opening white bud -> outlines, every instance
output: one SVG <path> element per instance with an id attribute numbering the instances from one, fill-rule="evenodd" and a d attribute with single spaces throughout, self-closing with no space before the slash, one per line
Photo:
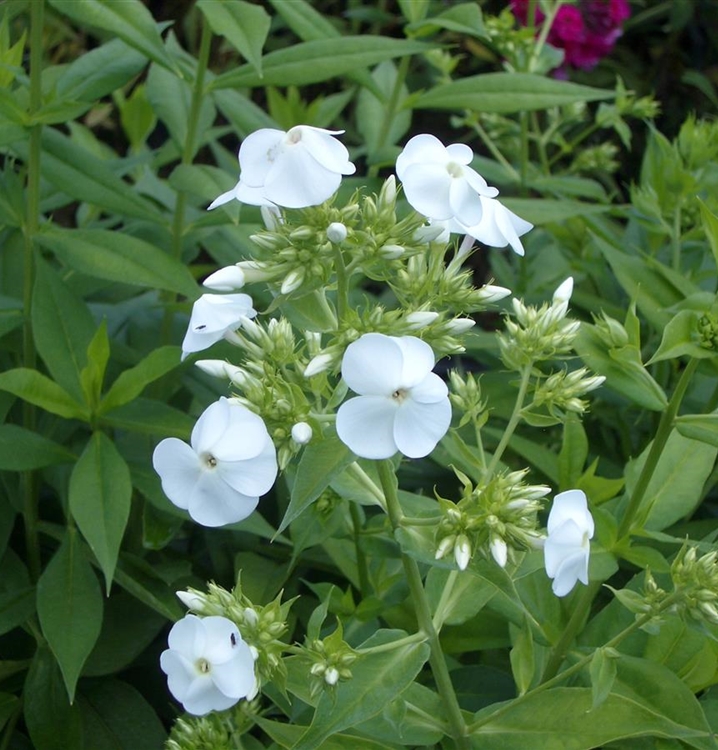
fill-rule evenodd
<path id="1" fill-rule="evenodd" d="M 418 330 L 427 326 L 434 322 L 439 317 L 439 313 L 432 311 L 415 311 L 406 316 L 405 320 L 409 325 L 412 330 Z"/>
<path id="2" fill-rule="evenodd" d="M 390 260 L 398 258 L 403 255 L 405 251 L 404 247 L 399 245 L 393 244 L 384 244 L 379 250 L 380 255 L 385 259 Z"/>
<path id="3" fill-rule="evenodd" d="M 510 289 L 495 285 L 487 284 L 482 287 L 478 290 L 481 301 L 487 303 L 492 303 L 501 300 L 513 293 Z"/>
<path id="4" fill-rule="evenodd" d="M 230 292 L 234 290 L 242 288 L 245 284 L 245 275 L 242 269 L 236 265 L 231 265 L 220 269 L 211 274 L 202 282 L 204 286 L 215 291 L 224 292 Z"/>
<path id="5" fill-rule="evenodd" d="M 345 225 L 340 222 L 333 222 L 327 227 L 326 234 L 329 241 L 335 244 L 340 244 L 346 239 L 348 231 Z"/>
<path id="6" fill-rule="evenodd" d="M 186 591 L 177 591 L 176 595 L 188 609 L 198 611 L 202 610 L 204 603 L 204 598 L 201 596 L 192 592 Z"/>
<path id="7" fill-rule="evenodd" d="M 283 222 L 280 210 L 274 206 L 268 206 L 260 206 L 260 212 L 266 228 L 270 231 L 276 231 Z"/>
<path id="8" fill-rule="evenodd" d="M 282 294 L 289 294 L 299 288 L 304 281 L 305 275 L 304 269 L 296 269 L 287 274 L 287 275 L 282 283 L 280 290 Z"/>
<path id="9" fill-rule="evenodd" d="M 490 550 L 493 558 L 500 567 L 505 568 L 507 561 L 507 554 L 508 550 L 505 541 L 500 537 L 496 536 L 491 539 L 490 546 Z"/>
<path id="10" fill-rule="evenodd" d="M 568 303 L 572 295 L 574 282 L 572 277 L 568 277 L 565 281 L 561 283 L 554 293 L 553 298 L 553 303 L 559 303 L 563 302 Z"/>
<path id="11" fill-rule="evenodd" d="M 329 667 L 324 674 L 324 680 L 328 685 L 333 686 L 338 682 L 340 676 L 338 670 L 333 667 Z"/>
<path id="12" fill-rule="evenodd" d="M 300 445 L 305 445 L 311 440 L 313 433 L 312 427 L 307 423 L 302 421 L 294 424 L 291 430 L 291 437 L 294 442 Z"/>
<path id="13" fill-rule="evenodd" d="M 317 355 L 311 359 L 304 371 L 304 377 L 311 377 L 327 370 L 332 362 L 333 358 L 330 354 L 324 353 Z"/>
<path id="14" fill-rule="evenodd" d="M 460 570 L 464 571 L 467 567 L 471 558 L 471 547 L 468 538 L 462 534 L 457 539 L 454 548 L 454 555 L 456 563 Z"/>
<path id="15" fill-rule="evenodd" d="M 457 318 L 446 323 L 446 330 L 452 334 L 463 334 L 475 326 L 475 320 L 468 318 Z"/>

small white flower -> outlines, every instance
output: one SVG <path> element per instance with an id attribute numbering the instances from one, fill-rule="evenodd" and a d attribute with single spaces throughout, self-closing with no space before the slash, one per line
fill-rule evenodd
<path id="1" fill-rule="evenodd" d="M 398 158 L 396 164 L 397 175 L 402 182 L 407 200 L 414 209 L 428 218 L 435 220 L 455 219 L 465 225 L 475 225 L 481 221 L 483 211 L 480 196 L 493 197 L 498 195 L 498 190 L 488 186 L 485 179 L 469 166 L 473 158 L 473 153 L 470 147 L 464 144 L 453 144 L 446 147 L 434 135 L 424 134 L 411 138 Z"/>
<path id="2" fill-rule="evenodd" d="M 435 363 L 433 351 L 429 345 L 415 337 L 393 337 L 377 333 L 367 333 L 347 347 L 342 362 L 342 376 L 349 387 L 360 395 L 343 403 L 338 410 L 336 426 L 339 437 L 354 453 L 363 458 L 379 459 L 391 457 L 398 451 L 411 458 L 418 458 L 428 455 L 447 431 L 451 420 L 451 408 L 446 384 L 432 370 Z"/>
<path id="3" fill-rule="evenodd" d="M 277 475 L 276 451 L 262 419 L 244 406 L 223 397 L 205 410 L 193 428 L 191 436 L 191 446 L 176 438 L 166 438 L 156 446 L 153 456 L 153 466 L 161 478 L 163 491 L 174 505 L 189 512 L 190 516 L 199 524 L 210 527 L 220 526 L 241 521 L 252 513 L 258 504 L 259 497 L 269 491 Z"/>
<path id="4" fill-rule="evenodd" d="M 547 528 L 548 534 L 544 546 L 545 568 L 548 576 L 553 579 L 552 589 L 555 595 L 561 597 L 566 596 L 574 587 L 577 581 L 588 584 L 588 568 L 590 548 L 589 540 L 594 536 L 594 522 L 587 505 L 586 495 L 583 491 L 575 489 L 560 493 L 554 499 L 548 520 Z"/>
<path id="5" fill-rule="evenodd" d="M 458 231 L 470 236 L 487 246 L 500 248 L 510 245 L 514 251 L 522 257 L 525 253 L 520 237 L 532 229 L 533 225 L 517 216 L 496 199 L 482 196 L 480 199 L 482 207 L 482 215 L 480 221 L 472 225 L 465 224 L 461 227 L 452 226 L 452 231 Z"/>
<path id="6" fill-rule="evenodd" d="M 291 434 L 292 440 L 299 445 L 305 445 L 311 440 L 313 433 L 312 427 L 306 422 L 299 422 L 292 425 Z"/>
<path id="7" fill-rule="evenodd" d="M 240 326 L 241 318 L 252 318 L 257 315 L 252 305 L 252 298 L 245 294 L 228 294 L 224 295 L 204 294 L 194 303 L 187 331 L 182 344 L 182 358 L 184 359 L 188 354 L 203 350 L 225 337 L 228 332 L 235 330 Z"/>
<path id="8" fill-rule="evenodd" d="M 257 684 L 254 668 L 254 659 L 248 646 L 242 639 L 236 625 L 225 617 L 213 616 L 202 618 L 189 614 L 173 625 L 168 638 L 168 649 L 161 654 L 160 663 L 162 671 L 167 675 L 169 690 L 189 714 L 201 716 L 213 711 L 227 710 L 241 699 L 256 694 Z"/>
<path id="9" fill-rule="evenodd" d="M 253 132 L 243 142 L 239 150 L 240 178 L 236 186 L 213 201 L 209 210 L 235 199 L 246 204 L 272 207 L 301 208 L 321 204 L 339 188 L 342 176 L 355 173 L 355 167 L 349 160 L 349 155 L 345 146 L 333 136 L 344 131 L 332 131 L 300 124 L 287 132 L 266 128 Z"/>
<path id="10" fill-rule="evenodd" d="M 242 288 L 245 284 L 245 275 L 241 268 L 237 265 L 231 265 L 220 269 L 209 275 L 201 284 L 206 287 L 219 292 L 230 292 L 234 290 Z"/>

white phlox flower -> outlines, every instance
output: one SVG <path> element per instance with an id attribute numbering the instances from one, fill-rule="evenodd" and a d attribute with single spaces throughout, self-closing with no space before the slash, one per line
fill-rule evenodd
<path id="1" fill-rule="evenodd" d="M 432 372 L 435 362 L 433 351 L 429 345 L 416 337 L 393 337 L 377 333 L 367 333 L 348 346 L 342 360 L 342 375 L 347 385 L 359 395 L 343 403 L 338 410 L 336 425 L 339 438 L 358 456 L 371 459 L 389 458 L 399 451 L 411 459 L 428 455 L 447 431 L 451 420 L 451 411 L 447 386 L 441 378 Z"/>
<path id="2" fill-rule="evenodd" d="M 160 663 L 162 671 L 167 675 L 169 690 L 189 714 L 201 716 L 213 711 L 226 710 L 243 698 L 251 698 L 257 692 L 257 684 L 254 668 L 254 659 L 249 647 L 242 639 L 236 625 L 226 617 L 212 616 L 202 618 L 189 614 L 173 625 L 168 638 L 168 649 L 161 654 Z"/>
<path id="3" fill-rule="evenodd" d="M 482 220 L 483 210 L 481 197 L 494 198 L 499 190 L 488 185 L 485 179 L 469 166 L 473 158 L 473 153 L 470 147 L 464 144 L 453 144 L 446 147 L 434 135 L 422 134 L 410 139 L 397 159 L 396 172 L 402 183 L 407 200 L 415 210 L 432 220 L 445 220 L 454 219 L 467 226 L 477 225 Z"/>
<path id="4" fill-rule="evenodd" d="M 525 234 L 533 228 L 533 224 L 522 219 L 503 205 L 500 201 L 495 198 L 481 196 L 482 215 L 480 221 L 472 225 L 462 224 L 458 222 L 452 222 L 451 231 L 463 233 L 490 247 L 500 248 L 510 245 L 514 252 L 523 257 L 525 253 L 520 237 Z"/>
<path id="5" fill-rule="evenodd" d="M 588 568 L 590 548 L 590 540 L 594 533 L 594 521 L 588 508 L 585 492 L 575 489 L 556 494 L 549 516 L 547 526 L 548 535 L 544 544 L 544 557 L 546 573 L 553 581 L 552 588 L 555 595 L 561 597 L 566 596 L 574 587 L 577 581 L 588 584 Z"/>
<path id="6" fill-rule="evenodd" d="M 242 318 L 253 318 L 257 314 L 252 305 L 252 300 L 250 295 L 241 294 L 205 294 L 195 301 L 192 311 L 187 331 L 182 344 L 182 359 L 186 358 L 189 354 L 203 350 L 225 337 L 228 332 L 235 330 L 239 327 Z"/>
<path id="7" fill-rule="evenodd" d="M 233 200 L 252 205 L 275 207 L 300 208 L 322 204 L 338 189 L 343 175 L 352 175 L 356 168 L 349 160 L 349 155 L 345 146 L 333 136 L 344 132 L 299 125 L 286 132 L 277 129 L 263 128 L 249 135 L 242 143 L 239 150 L 240 180 L 234 188 L 215 199 L 209 207 L 209 210 Z"/>
<path id="8" fill-rule="evenodd" d="M 238 522 L 249 516 L 257 506 L 259 497 L 270 490 L 277 476 L 276 451 L 262 418 L 242 405 L 222 397 L 204 411 L 193 428 L 189 445 L 176 438 L 166 438 L 157 445 L 153 455 L 153 466 L 161 479 L 163 491 L 173 504 L 189 513 L 193 520 L 204 526 L 215 527 Z"/>

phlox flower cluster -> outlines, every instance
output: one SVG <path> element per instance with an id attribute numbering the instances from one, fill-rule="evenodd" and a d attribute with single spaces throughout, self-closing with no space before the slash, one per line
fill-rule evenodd
<path id="1" fill-rule="evenodd" d="M 602 58 L 610 54 L 617 40 L 622 35 L 622 24 L 631 15 L 628 0 L 579 0 L 577 5 L 564 4 L 559 8 L 548 35 L 547 40 L 551 45 L 564 51 L 564 64 L 576 68 L 587 70 L 594 68 Z M 530 0 L 511 0 L 511 9 L 518 20 L 525 25 L 528 21 L 528 8 Z M 543 13 L 536 7 L 534 23 L 541 24 L 545 19 Z"/>

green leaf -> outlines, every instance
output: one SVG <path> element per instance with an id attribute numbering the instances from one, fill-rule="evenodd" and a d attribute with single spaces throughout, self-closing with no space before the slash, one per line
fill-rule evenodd
<path id="1" fill-rule="evenodd" d="M 62 388 L 56 383 L 37 371 L 26 368 L 17 368 L 0 374 L 0 390 L 6 391 L 45 410 L 66 418 L 87 419 L 89 415 L 84 407 L 76 401 Z"/>
<path id="2" fill-rule="evenodd" d="M 115 573 L 114 580 L 129 593 L 143 603 L 170 621 L 177 621 L 184 615 L 174 592 L 149 564 L 143 560 L 123 551 L 120 555 Z"/>
<path id="3" fill-rule="evenodd" d="M 80 379 L 86 403 L 94 410 L 99 402 L 105 372 L 110 353 L 110 348 L 107 333 L 107 323 L 104 319 L 87 348 L 87 363 L 80 373 Z"/>
<path id="4" fill-rule="evenodd" d="M 582 322 L 574 346 L 583 361 L 595 372 L 606 377 L 605 387 L 614 389 L 639 406 L 654 411 L 661 411 L 667 407 L 668 400 L 661 387 L 635 357 L 630 357 L 622 350 L 610 349 L 600 334 L 596 326 Z M 628 350 L 629 346 L 622 348 Z"/>
<path id="5" fill-rule="evenodd" d="M 592 698 L 592 703 L 591 710 L 594 710 L 604 702 L 608 696 L 614 684 L 617 672 L 616 660 L 617 652 L 603 648 L 600 648 L 595 651 L 589 666 L 589 671 L 591 680 Z"/>
<path id="6" fill-rule="evenodd" d="M 42 630 L 60 667 L 70 703 L 74 701 L 75 688 L 83 666 L 100 633 L 103 610 L 102 594 L 96 577 L 82 550 L 75 529 L 68 528 L 65 538 L 40 578 L 37 587 L 37 609 Z"/>
<path id="7" fill-rule="evenodd" d="M 197 297 L 198 287 L 186 266 L 150 243 L 128 234 L 99 229 L 63 229 L 53 226 L 35 237 L 40 244 L 51 249 L 64 261 L 81 273 L 115 282 L 176 292 L 193 300 Z"/>
<path id="8" fill-rule="evenodd" d="M 480 6 L 474 3 L 459 3 L 436 16 L 408 25 L 407 30 L 421 34 L 423 32 L 431 32 L 437 28 L 443 28 L 461 34 L 482 38 L 487 38 Z"/>
<path id="9" fill-rule="evenodd" d="M 677 417 L 675 421 L 675 425 L 678 432 L 684 437 L 703 442 L 714 447 L 718 448 L 718 413 L 709 413 L 711 414 L 689 415 L 682 415 Z"/>
<path id="10" fill-rule="evenodd" d="M 426 591 L 431 610 L 438 628 L 444 624 L 449 625 L 460 625 L 476 616 L 494 596 L 496 592 L 495 588 L 486 584 L 483 579 L 475 576 L 456 574 L 456 572 L 443 568 L 433 567 L 429 570 L 426 580 Z M 446 596 L 447 586 L 450 576 L 453 580 L 453 585 Z"/>
<path id="11" fill-rule="evenodd" d="M 110 427 L 162 437 L 176 437 L 187 440 L 196 421 L 185 412 L 170 406 L 161 401 L 139 397 L 124 405 L 102 414 L 102 423 Z M 2 378 L 0 374 L 0 384 Z"/>
<path id="12" fill-rule="evenodd" d="M 123 535 L 130 513 L 132 489 L 130 473 L 126 463 L 108 437 L 103 432 L 94 432 L 73 470 L 69 486 L 69 498 L 70 510 L 80 530 L 96 557 L 104 573 L 107 593 L 109 593 Z"/>
<path id="13" fill-rule="evenodd" d="M 425 643 L 410 643 L 385 652 L 361 656 L 351 665 L 352 679 L 344 683 L 339 683 L 334 697 L 323 692 L 318 705 L 311 726 L 294 746 L 294 750 L 312 750 L 320 746 L 327 737 L 368 719 L 383 710 L 388 703 L 410 686 L 429 657 L 429 646 Z M 369 648 L 394 642 L 406 637 L 406 632 L 379 630 L 359 648 Z"/>
<path id="14" fill-rule="evenodd" d="M 74 294 L 57 274 L 47 263 L 39 262 L 37 266 L 36 278 L 33 293 L 31 314 L 35 343 L 39 354 L 56 382 L 78 400 L 83 399 L 83 391 L 79 374 L 87 362 L 87 349 L 95 332 L 95 324 L 87 307 L 81 298 Z"/>
<path id="15" fill-rule="evenodd" d="M 425 18 L 430 6 L 429 0 L 399 0 L 399 6 L 404 17 L 411 23 L 415 23 L 420 21 Z"/>
<path id="16" fill-rule="evenodd" d="M 562 446 L 558 457 L 559 475 L 559 490 L 566 490 L 575 487 L 582 474 L 584 465 L 588 455 L 588 442 L 585 431 L 579 418 L 571 414 L 564 425 Z"/>
<path id="17" fill-rule="evenodd" d="M 20 708 L 20 702 L 18 697 L 9 693 L 0 693 L 0 731 L 5 726 L 8 721 Z"/>
<path id="18" fill-rule="evenodd" d="M 432 47 L 419 42 L 376 36 L 345 36 L 340 38 L 322 39 L 300 43 L 265 55 L 263 59 L 263 77 L 258 76 L 250 65 L 241 66 L 236 70 L 218 76 L 211 84 L 212 89 L 251 87 L 269 85 L 287 86 L 292 85 L 298 86 L 321 82 L 349 73 L 357 69 L 375 65 L 385 60 L 424 52 Z"/>
<path id="19" fill-rule="evenodd" d="M 673 359 L 686 355 L 700 359 L 707 358 L 714 358 L 717 352 L 700 346 L 700 335 L 698 329 L 698 319 L 701 315 L 693 310 L 684 309 L 680 311 L 669 320 L 664 329 L 661 342 L 659 348 L 647 364 L 669 359 Z"/>
<path id="20" fill-rule="evenodd" d="M 82 717 L 84 736 L 91 738 L 91 750 L 156 750 L 162 746 L 166 738 L 166 731 L 152 707 L 134 687 L 118 680 L 96 681 L 78 692 L 78 703 Z"/>
<path id="21" fill-rule="evenodd" d="M 192 95 L 192 87 L 190 83 L 162 67 L 154 65 L 150 68 L 146 88 L 147 98 L 156 114 L 167 127 L 174 142 L 180 152 L 184 150 L 188 135 Z M 211 98 L 203 96 L 200 102 L 197 127 L 194 132 L 194 141 L 191 145 L 192 154 L 196 153 L 199 144 L 213 124 L 216 116 L 216 112 Z"/>
<path id="22" fill-rule="evenodd" d="M 457 81 L 437 86 L 420 95 L 414 103 L 416 109 L 447 109 L 457 111 L 465 108 L 482 113 L 508 114 L 517 112 L 543 109 L 575 103 L 614 98 L 614 92 L 527 73 L 498 72 L 467 77 Z"/>
<path id="23" fill-rule="evenodd" d="M 701 199 L 697 198 L 700 208 L 701 217 L 704 230 L 708 239 L 716 265 L 718 265 L 718 216 L 712 213 Z"/>
<path id="24" fill-rule="evenodd" d="M 7 423 L 0 425 L 0 470 L 9 471 L 30 471 L 47 466 L 69 462 L 73 462 L 76 458 L 73 453 L 63 446 L 30 430 L 14 424 Z"/>
<path id="25" fill-rule="evenodd" d="M 100 405 L 99 413 L 103 414 L 127 403 L 139 396 L 146 386 L 165 375 L 179 365 L 181 352 L 180 348 L 175 346 L 163 346 L 153 351 L 132 368 L 123 371 L 107 392 Z"/>
<path id="26" fill-rule="evenodd" d="M 645 494 L 646 503 L 642 508 L 642 513 L 649 512 L 645 527 L 652 530 L 662 530 L 693 513 L 702 500 L 703 484 L 712 471 L 718 452 L 716 447 L 684 437 L 675 428 L 670 434 Z M 628 465 L 626 471 L 626 487 L 630 497 L 651 447 L 650 443 L 640 456 Z"/>
<path id="27" fill-rule="evenodd" d="M 92 50 L 85 52 L 66 67 L 57 81 L 56 90 L 58 97 L 64 100 L 76 100 L 94 103 L 97 100 L 121 88 L 143 70 L 147 63 L 145 57 L 119 39 L 114 39 Z"/>
<path id="28" fill-rule="evenodd" d="M 206 18 L 215 34 L 225 37 L 242 55 L 252 66 L 261 78 L 262 72 L 262 50 L 268 34 L 271 23 L 271 18 L 261 6 L 240 0 L 230 3 L 218 3 L 212 0 L 198 0 L 197 5 Z"/>
<path id="29" fill-rule="evenodd" d="M 140 52 L 148 58 L 171 69 L 176 67 L 164 46 L 158 26 L 147 7 L 139 0 L 122 0 L 122 2 L 111 2 L 107 0 L 49 0 L 51 5 L 59 12 L 83 26 L 91 26 L 109 32 Z"/>
<path id="30" fill-rule="evenodd" d="M 21 587 L 0 594 L 0 636 L 25 623 L 27 619 L 35 614 L 35 601 L 36 595 L 34 587 Z"/>
<path id="31" fill-rule="evenodd" d="M 20 300 L 0 295 L 0 337 L 21 326 L 24 320 L 23 311 L 23 306 Z"/>
<path id="32" fill-rule="evenodd" d="M 506 207 L 524 219 L 538 226 L 554 223 L 562 223 L 571 218 L 603 213 L 610 210 L 610 206 L 567 199 L 558 200 L 550 199 L 535 199 L 507 198 L 502 200 Z"/>
<path id="33" fill-rule="evenodd" d="M 329 485 L 333 479 L 355 460 L 355 455 L 334 435 L 326 437 L 322 440 L 313 441 L 306 446 L 298 466 L 289 504 L 277 533 L 280 533 L 308 507 L 312 504 Z"/>
<path id="34" fill-rule="evenodd" d="M 44 644 L 36 652 L 25 682 L 23 696 L 24 719 L 35 750 L 81 750 L 85 747 L 83 743 L 80 711 L 77 705 L 70 705 L 59 669 L 49 650 Z"/>
<path id="35" fill-rule="evenodd" d="M 533 679 L 535 671 L 534 646 L 532 634 L 531 623 L 527 621 L 521 628 L 510 624 L 510 630 L 512 637 L 512 647 L 510 651 L 510 660 L 512 672 L 519 696 L 525 694 L 529 688 Z"/>
<path id="36" fill-rule="evenodd" d="M 75 143 L 56 129 L 45 128 L 42 135 L 43 152 L 41 165 L 42 176 L 70 199 L 83 201 L 111 212 L 142 219 L 157 223 L 162 221 L 162 216 L 152 203 L 133 191 L 133 187 L 117 176 L 93 153 Z M 13 144 L 13 148 L 26 162 L 29 157 L 27 141 L 19 141 Z"/>

